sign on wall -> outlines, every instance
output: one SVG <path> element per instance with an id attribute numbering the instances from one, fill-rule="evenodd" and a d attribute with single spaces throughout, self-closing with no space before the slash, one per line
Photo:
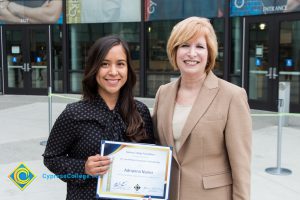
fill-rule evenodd
<path id="1" fill-rule="evenodd" d="M 217 17 L 222 17 L 224 14 L 224 0 L 209 0 L 211 1 L 205 0 L 145 0 L 145 15 L 144 17 L 145 21 L 160 20 L 165 20 L 180 19 L 192 16 L 198 16 L 210 18 Z"/>
<path id="2" fill-rule="evenodd" d="M 56 24 L 56 23 L 60 24 L 63 22 L 62 18 L 62 14 L 63 0 L 0 0 L 0 23 L 5 24 Z"/>
<path id="3" fill-rule="evenodd" d="M 300 11 L 300 0 L 231 0 L 230 5 L 230 16 L 240 16 L 255 15 L 259 15 L 275 13 L 294 12 Z"/>
<path id="4" fill-rule="evenodd" d="M 87 23 L 120 22 L 136 22 L 141 21 L 141 0 L 67 0 L 66 10 L 67 23 L 71 24 L 72 23 Z"/>

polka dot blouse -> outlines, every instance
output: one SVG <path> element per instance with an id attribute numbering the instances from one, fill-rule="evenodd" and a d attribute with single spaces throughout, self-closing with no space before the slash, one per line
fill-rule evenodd
<path id="1" fill-rule="evenodd" d="M 81 175 L 85 175 L 84 170 L 85 162 L 90 155 L 100 154 L 100 141 L 103 140 L 120 141 L 129 142 L 129 139 L 125 136 L 126 125 L 123 121 L 118 111 L 118 103 L 114 110 L 110 110 L 102 98 L 99 96 L 93 101 L 79 101 L 68 105 L 58 118 L 55 123 L 51 131 L 44 154 L 44 163 L 47 168 L 55 174 L 60 176 L 59 178 L 67 183 L 67 200 L 85 200 L 96 199 L 96 192 L 97 178 L 92 178 L 90 175 L 88 179 L 81 178 L 77 178 Z M 141 102 L 135 101 L 137 109 L 145 123 L 145 128 L 149 138 L 148 143 L 154 143 L 153 135 L 152 120 L 148 108 Z M 72 178 L 72 176 L 64 177 L 67 175 L 73 175 L 78 177 Z"/>

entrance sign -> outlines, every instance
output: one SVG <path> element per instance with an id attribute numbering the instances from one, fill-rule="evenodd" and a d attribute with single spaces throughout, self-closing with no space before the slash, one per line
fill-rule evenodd
<path id="1" fill-rule="evenodd" d="M 298 1 L 283 1 L 263 0 L 253 0 L 249 1 L 243 0 L 231 0 L 230 3 L 230 16 L 242 16 L 259 15 L 281 13 L 300 11 L 300 2 Z"/>

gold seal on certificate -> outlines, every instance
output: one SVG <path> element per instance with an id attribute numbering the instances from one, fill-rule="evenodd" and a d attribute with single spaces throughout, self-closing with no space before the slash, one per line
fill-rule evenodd
<path id="1" fill-rule="evenodd" d="M 163 146 L 135 143 L 130 143 L 106 141 L 101 141 L 101 155 L 109 156 L 112 160 L 108 173 L 98 178 L 97 191 L 97 197 L 100 198 L 127 199 L 141 199 L 151 197 L 152 200 L 167 200 L 169 195 L 168 194 L 169 188 L 172 153 L 172 148 Z"/>

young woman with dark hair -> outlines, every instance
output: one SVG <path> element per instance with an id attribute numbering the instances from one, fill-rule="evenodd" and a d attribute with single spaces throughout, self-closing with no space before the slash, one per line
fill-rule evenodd
<path id="1" fill-rule="evenodd" d="M 142 128 L 144 123 L 141 117 L 136 108 L 136 104 L 133 95 L 133 89 L 135 85 L 136 81 L 136 75 L 132 67 L 131 59 L 127 59 L 128 70 L 127 75 L 127 80 L 123 86 L 120 90 L 119 98 L 120 106 L 120 113 L 122 117 L 128 126 L 127 128 L 126 135 L 134 141 L 138 141 L 142 140 L 147 136 L 145 131 L 146 130 Z M 97 41 L 91 48 L 89 57 L 87 61 L 87 66 L 85 70 L 84 77 L 82 82 L 83 88 L 83 99 L 88 100 L 92 100 L 98 95 L 97 90 L 98 90 L 97 81 L 95 77 L 98 72 L 99 67 L 104 59 L 103 55 L 106 55 L 112 46 L 120 45 L 124 48 L 127 58 L 130 58 L 130 51 L 128 46 L 126 42 L 117 37 L 113 36 L 109 36 L 101 39 Z"/>
<path id="2" fill-rule="evenodd" d="M 141 102 L 133 99 L 133 88 L 136 82 L 136 77 L 131 65 L 129 49 L 127 43 L 116 36 L 106 36 L 96 41 L 89 51 L 87 66 L 84 73 L 84 77 L 82 81 L 83 89 L 83 100 L 68 105 L 56 121 L 50 134 L 44 155 L 44 164 L 56 175 L 76 174 L 80 177 L 90 177 L 85 179 L 85 178 L 57 176 L 67 183 L 67 199 L 96 199 L 96 191 L 97 179 L 92 177 L 105 174 L 109 168 L 110 160 L 108 156 L 100 156 L 100 141 L 105 140 L 131 142 L 141 142 L 154 143 L 151 117 L 148 108 Z"/>

